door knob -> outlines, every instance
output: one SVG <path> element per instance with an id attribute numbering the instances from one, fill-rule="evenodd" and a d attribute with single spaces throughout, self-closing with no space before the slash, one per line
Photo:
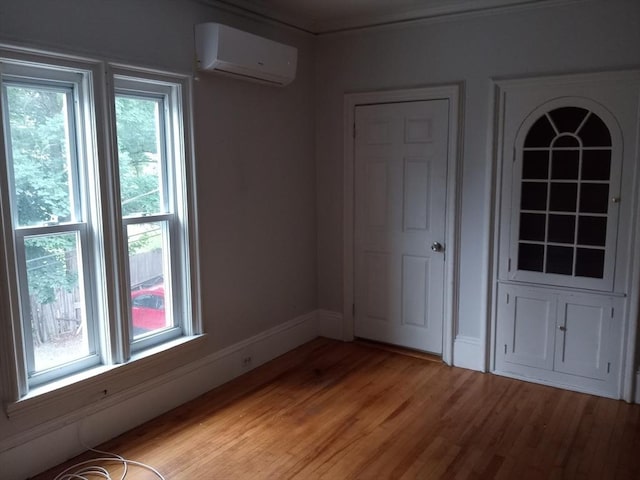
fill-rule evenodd
<path id="1" fill-rule="evenodd" d="M 433 242 L 431 246 L 431 250 L 435 252 L 442 252 L 444 249 L 443 245 L 438 242 Z"/>

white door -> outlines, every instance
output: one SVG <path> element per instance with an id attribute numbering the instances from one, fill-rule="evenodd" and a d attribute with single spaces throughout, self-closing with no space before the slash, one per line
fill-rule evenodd
<path id="1" fill-rule="evenodd" d="M 355 336 L 441 354 L 443 339 L 443 283 L 444 279 L 446 184 L 448 149 L 449 101 L 443 99 L 426 101 L 356 106 L 355 172 Z"/>

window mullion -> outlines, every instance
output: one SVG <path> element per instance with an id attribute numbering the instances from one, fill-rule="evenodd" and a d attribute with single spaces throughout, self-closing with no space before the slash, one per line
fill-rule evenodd
<path id="1" fill-rule="evenodd" d="M 111 233 L 105 238 L 106 248 L 105 255 L 110 266 L 111 275 L 107 275 L 107 288 L 108 302 L 112 309 L 112 314 L 109 318 L 109 337 L 111 344 L 111 353 L 114 363 L 125 363 L 131 356 L 128 335 L 129 299 L 128 284 L 126 280 L 128 273 L 126 229 L 121 220 L 122 214 L 120 199 L 119 160 L 117 137 L 114 81 L 112 70 L 108 67 L 104 85 L 106 103 L 104 107 L 106 123 L 105 128 L 107 141 L 105 169 L 105 181 L 102 188 L 107 192 L 105 196 L 106 221 L 106 231 Z"/>

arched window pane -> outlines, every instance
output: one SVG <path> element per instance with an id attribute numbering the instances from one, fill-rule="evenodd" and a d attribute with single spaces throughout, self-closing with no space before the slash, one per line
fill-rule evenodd
<path id="1" fill-rule="evenodd" d="M 525 140 L 524 148 L 545 147 L 549 147 L 556 134 L 554 130 L 546 116 L 543 116 L 536 121 L 529 131 Z"/>
<path id="2" fill-rule="evenodd" d="M 582 108 L 576 107 L 564 107 L 553 110 L 549 114 L 556 127 L 560 133 L 575 133 L 582 123 L 588 113 L 588 111 Z"/>
<path id="3" fill-rule="evenodd" d="M 607 127 L 601 119 L 597 115 L 591 114 L 583 126 L 578 133 L 585 147 L 609 147 L 612 145 L 610 133 Z"/>

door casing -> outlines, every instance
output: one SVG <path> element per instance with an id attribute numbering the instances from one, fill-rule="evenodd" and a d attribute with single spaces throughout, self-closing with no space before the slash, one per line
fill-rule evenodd
<path id="1" fill-rule="evenodd" d="M 460 182 L 459 155 L 461 139 L 459 124 L 462 115 L 459 97 L 462 86 L 458 84 L 401 90 L 377 91 L 372 92 L 345 94 L 344 104 L 343 199 L 343 326 L 342 339 L 350 342 L 354 337 L 354 275 L 355 175 L 355 144 L 353 136 L 356 106 L 364 105 L 445 99 L 449 100 L 449 136 L 447 170 L 447 191 L 445 221 L 445 257 L 443 319 L 443 347 L 442 360 L 448 364 L 453 364 L 453 348 L 454 330 L 457 322 L 459 254 L 460 244 L 459 232 L 460 198 L 458 186 Z"/>

